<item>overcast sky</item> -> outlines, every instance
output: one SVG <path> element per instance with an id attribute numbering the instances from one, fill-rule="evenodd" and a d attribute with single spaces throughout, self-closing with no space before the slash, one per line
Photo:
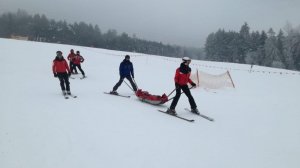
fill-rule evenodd
<path id="1" fill-rule="evenodd" d="M 238 31 L 245 21 L 250 27 L 250 31 L 263 30 L 268 30 L 271 26 L 276 32 L 283 27 L 289 22 L 294 27 L 300 26 L 300 0 L 0 0 L 0 15 L 4 12 L 15 12 L 19 9 L 24 9 L 30 14 L 44 14 L 50 19 L 61 20 L 65 20 L 70 23 L 82 21 L 93 24 L 98 24 L 102 32 L 106 32 L 109 28 L 117 30 L 119 34 L 126 31 L 131 37 L 134 33 L 139 38 L 161 42 L 168 44 L 175 44 L 184 46 L 203 47 L 207 36 L 212 32 L 216 32 L 219 28 L 223 28 L 227 31 L 231 30 Z"/>

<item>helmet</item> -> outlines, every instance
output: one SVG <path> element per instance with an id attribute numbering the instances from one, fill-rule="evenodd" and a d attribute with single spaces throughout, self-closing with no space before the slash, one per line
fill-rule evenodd
<path id="1" fill-rule="evenodd" d="M 190 61 L 192 60 L 188 57 L 183 57 L 182 60 L 184 62 Z"/>
<path id="2" fill-rule="evenodd" d="M 80 54 L 80 51 L 76 51 L 77 54 Z"/>
<path id="3" fill-rule="evenodd" d="M 69 51 L 73 53 L 75 51 L 72 49 Z"/>
<path id="4" fill-rule="evenodd" d="M 131 56 L 127 55 L 126 54 L 125 59 L 130 59 L 130 57 Z"/>
<path id="5" fill-rule="evenodd" d="M 56 54 L 62 54 L 62 52 L 61 51 L 57 51 Z"/>

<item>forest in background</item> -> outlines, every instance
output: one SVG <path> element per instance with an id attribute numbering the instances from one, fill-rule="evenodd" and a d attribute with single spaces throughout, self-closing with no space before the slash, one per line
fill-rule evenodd
<path id="1" fill-rule="evenodd" d="M 5 38 L 11 38 L 12 36 L 24 36 L 28 37 L 28 40 L 35 41 L 76 45 L 100 48 L 115 50 L 134 52 L 157 55 L 163 55 L 173 57 L 181 57 L 184 55 L 189 56 L 195 59 L 199 59 L 198 56 L 202 54 L 200 49 L 189 47 L 183 47 L 175 45 L 164 44 L 161 42 L 150 41 L 138 38 L 134 35 L 130 36 L 126 33 L 119 34 L 116 30 L 110 29 L 106 32 L 102 32 L 99 26 L 85 23 L 86 22 L 76 22 L 72 24 L 68 23 L 65 21 L 57 21 L 53 19 L 48 19 L 44 14 L 40 15 L 41 14 L 29 15 L 25 10 L 19 10 L 15 13 L 10 12 L 0 15 L 0 37 Z"/>
<path id="2" fill-rule="evenodd" d="M 206 60 L 225 62 L 242 63 L 257 65 L 280 68 L 295 70 L 300 70 L 300 29 L 293 28 L 290 24 L 287 24 L 283 30 L 279 30 L 276 34 L 271 27 L 267 32 L 263 31 L 256 31 L 250 32 L 250 28 L 246 22 L 241 28 L 239 32 L 231 31 L 226 31 L 220 28 L 217 32 L 209 34 L 206 40 L 205 46 Z"/>
<path id="3" fill-rule="evenodd" d="M 166 56 L 175 57 L 189 56 L 194 59 L 214 61 L 249 64 L 288 69 L 295 70 L 300 70 L 300 29 L 287 24 L 284 29 L 276 33 L 270 28 L 267 32 L 263 31 L 254 31 L 250 32 L 250 28 L 248 24 L 244 23 L 239 32 L 231 31 L 227 31 L 221 29 L 208 35 L 204 47 L 199 46 L 199 48 L 189 47 L 184 47 L 176 45 L 164 44 L 161 42 L 150 41 L 138 38 L 135 34 L 131 36 L 124 32 L 120 34 L 115 29 L 110 29 L 106 32 L 102 32 L 99 26 L 85 23 L 86 22 L 76 22 L 71 24 L 64 21 L 57 21 L 53 19 L 49 19 L 44 15 L 37 14 L 31 15 L 23 10 L 19 10 L 15 13 L 5 13 L 0 16 L 0 37 L 5 38 L 10 38 L 13 36 L 27 36 L 28 40 L 35 41 L 76 45 L 116 50 Z"/>

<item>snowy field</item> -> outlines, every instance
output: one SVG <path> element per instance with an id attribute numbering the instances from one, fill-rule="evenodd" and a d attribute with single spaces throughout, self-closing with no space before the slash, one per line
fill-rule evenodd
<path id="1" fill-rule="evenodd" d="M 118 71 L 119 65 L 126 53 L 130 55 L 135 69 L 135 77 L 138 87 L 151 93 L 160 95 L 164 93 L 169 94 L 174 88 L 173 79 L 175 72 L 181 61 L 180 59 L 75 46 L 23 41 L 0 39 L 0 60 L 1 64 L 0 101 L 0 168 L 158 168 L 300 168 L 300 72 L 254 66 L 253 72 L 249 73 L 250 65 L 245 65 L 192 60 L 192 71 L 199 70 L 212 74 L 218 74 L 229 70 L 236 88 L 226 88 L 214 91 L 206 90 L 202 88 L 193 89 L 192 92 L 200 112 L 215 119 L 214 123 L 184 111 L 184 107 L 189 107 L 187 98 L 183 95 L 176 108 L 178 115 L 196 120 L 191 123 L 157 112 L 157 109 L 165 109 L 169 106 L 170 102 L 160 106 L 154 106 L 139 101 L 124 83 L 118 90 L 119 94 L 132 95 L 130 99 L 103 94 L 104 91 L 110 91 L 119 78 Z M 72 93 L 79 97 L 66 99 L 61 95 L 58 79 L 53 77 L 51 66 L 57 50 L 61 50 L 66 59 L 70 49 L 79 50 L 85 59 L 82 67 L 88 77 L 83 80 L 79 79 L 80 75 L 75 76 L 76 79 L 70 79 Z M 283 73 L 263 73 L 261 71 Z"/>

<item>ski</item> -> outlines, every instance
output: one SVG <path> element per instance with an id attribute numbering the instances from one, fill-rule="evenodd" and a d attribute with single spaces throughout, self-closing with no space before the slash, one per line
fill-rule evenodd
<path id="1" fill-rule="evenodd" d="M 104 92 L 104 94 L 107 94 L 117 96 L 128 98 L 130 98 L 130 96 L 117 94 L 112 94 L 108 92 Z"/>
<path id="2" fill-rule="evenodd" d="M 200 113 L 198 114 L 191 112 L 191 110 L 187 108 L 185 108 L 185 110 L 190 112 L 201 117 L 206 119 L 210 121 L 214 121 L 214 119 Z"/>
<path id="3" fill-rule="evenodd" d="M 80 77 L 81 80 L 87 78 L 86 76 L 84 77 Z M 76 79 L 76 78 L 71 76 L 68 78 L 72 79 Z M 77 79 L 78 79 L 79 78 L 77 78 Z"/>
<path id="4" fill-rule="evenodd" d="M 194 120 L 192 119 L 188 119 L 183 117 L 177 116 L 179 115 L 174 115 L 167 113 L 168 112 L 161 110 L 157 110 L 160 112 L 164 113 L 168 115 L 173 116 L 186 121 L 190 122 L 194 122 Z"/>

